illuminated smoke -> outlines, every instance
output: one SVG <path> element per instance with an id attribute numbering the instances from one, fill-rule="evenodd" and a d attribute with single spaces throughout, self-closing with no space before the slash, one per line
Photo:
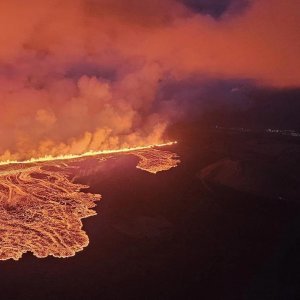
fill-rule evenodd
<path id="1" fill-rule="evenodd" d="M 0 2 L 0 97 L 1 101 L 0 120 L 0 160 L 26 159 L 48 155 L 78 154 L 92 150 L 123 148 L 162 142 L 165 128 L 180 111 L 180 106 L 163 109 L 157 101 L 161 83 L 173 77 L 178 81 L 194 74 L 202 74 L 212 77 L 253 79 L 259 84 L 284 87 L 300 85 L 299 44 L 299 17 L 300 1 L 267 0 L 255 1 L 247 8 L 233 14 L 230 10 L 216 18 L 202 14 L 185 5 L 186 1 L 164 0 L 127 1 L 117 0 L 59 0 L 27 1 L 12 0 Z M 165 114 L 166 110 L 174 113 Z"/>

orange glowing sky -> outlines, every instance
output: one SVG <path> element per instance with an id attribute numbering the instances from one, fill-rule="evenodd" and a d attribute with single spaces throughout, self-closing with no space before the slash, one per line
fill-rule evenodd
<path id="1" fill-rule="evenodd" d="M 0 124 L 0 160 L 15 159 L 25 159 L 47 155 L 79 154 L 84 152 L 144 145 L 163 142 L 165 129 L 180 108 L 167 108 L 173 112 L 167 115 L 158 109 L 155 101 L 162 79 L 171 77 L 180 80 L 196 73 L 207 77 L 252 79 L 259 85 L 278 87 L 298 87 L 300 83 L 300 20 L 299 16 L 300 4 L 299 0 L 253 0 L 244 10 L 237 12 L 228 11 L 218 18 L 196 12 L 178 0 L 127 0 L 68 0 L 64 1 L 52 0 L 12 0 L 0 2 L 0 95 L 1 99 Z"/>
<path id="2" fill-rule="evenodd" d="M 262 80 L 275 85 L 287 86 L 300 84 L 300 69 L 298 55 L 300 48 L 300 20 L 299 15 L 300 3 L 296 0 L 266 0 L 254 1 L 247 11 L 233 17 L 227 15 L 221 20 L 215 20 L 211 17 L 190 12 L 176 1 L 131 0 L 127 1 L 87 0 L 64 1 L 46 0 L 41 1 L 31 0 L 24 2 L 17 0 L 0 3 L 0 15 L 1 19 L 0 38 L 1 44 L 0 59 L 9 63 L 22 55 L 32 56 L 39 50 L 41 55 L 51 53 L 63 65 L 58 65 L 56 71 L 60 72 L 59 68 L 83 56 L 97 54 L 94 59 L 102 62 L 103 58 L 110 59 L 108 49 L 116 51 L 129 58 L 133 56 L 152 62 L 157 60 L 168 68 L 184 72 L 201 71 L 222 74 L 226 76 L 244 76 Z M 37 73 L 45 71 L 36 68 Z"/>

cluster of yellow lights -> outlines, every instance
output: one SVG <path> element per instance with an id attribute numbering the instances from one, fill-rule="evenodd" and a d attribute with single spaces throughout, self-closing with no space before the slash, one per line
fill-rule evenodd
<path id="1" fill-rule="evenodd" d="M 79 158 L 90 157 L 100 155 L 101 155 L 130 152 L 140 150 L 144 150 L 153 148 L 158 147 L 170 146 L 171 145 L 177 144 L 177 140 L 172 142 L 167 142 L 165 143 L 148 145 L 129 148 L 125 148 L 108 150 L 90 151 L 80 154 L 72 154 L 55 156 L 49 155 L 42 157 L 37 158 L 33 158 L 26 160 L 21 161 L 15 160 L 9 160 L 0 162 L 0 165 L 19 164 L 28 164 L 33 163 L 44 162 L 60 160 L 67 160 Z"/>

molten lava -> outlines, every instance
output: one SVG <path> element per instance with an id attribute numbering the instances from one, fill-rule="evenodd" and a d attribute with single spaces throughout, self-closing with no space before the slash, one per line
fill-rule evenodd
<path id="1" fill-rule="evenodd" d="M 153 145 L 129 149 L 114 150 L 87 153 L 80 155 L 75 155 L 55 157 L 48 157 L 19 162 L 1 162 L 0 171 L 0 260 L 12 259 L 17 260 L 26 252 L 31 252 L 39 258 L 50 256 L 59 257 L 71 257 L 88 245 L 90 239 L 82 229 L 82 219 L 97 214 L 92 208 L 96 206 L 95 202 L 100 200 L 101 195 L 81 192 L 87 186 L 73 183 L 70 177 L 70 170 L 78 167 L 73 164 L 77 159 L 93 156 L 97 156 L 99 163 L 120 155 L 135 155 L 141 160 L 137 163 L 137 168 L 153 173 L 169 169 L 177 166 L 179 162 L 176 154 L 155 148 L 173 144 L 172 142 L 160 145 Z"/>
<path id="2" fill-rule="evenodd" d="M 140 160 L 137 166 L 137 168 L 147 171 L 154 174 L 166 170 L 168 170 L 173 167 L 176 167 L 179 162 L 180 162 L 177 158 L 177 154 L 167 151 L 165 151 L 153 149 L 151 151 L 147 150 L 143 150 L 135 152 L 134 155 L 136 155 Z"/>
<path id="3" fill-rule="evenodd" d="M 128 148 L 114 149 L 108 150 L 90 151 L 80 154 L 72 154 L 56 156 L 52 156 L 50 155 L 42 157 L 28 159 L 28 160 L 19 161 L 13 160 L 9 160 L 0 162 L 0 165 L 17 164 L 21 163 L 24 164 L 53 161 L 60 160 L 69 160 L 79 158 L 89 157 L 108 154 L 124 153 L 129 152 L 140 150 L 150 149 L 156 147 L 162 147 L 177 144 L 177 140 L 173 142 L 169 142 L 158 144 L 153 144 L 144 146 L 140 146 Z"/>

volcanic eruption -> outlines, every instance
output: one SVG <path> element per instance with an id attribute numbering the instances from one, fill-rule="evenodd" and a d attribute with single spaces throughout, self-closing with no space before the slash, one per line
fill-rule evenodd
<path id="1" fill-rule="evenodd" d="M 1 298 L 8 300 L 41 299 L 224 299 L 299 299 L 300 179 L 300 0 L 1 0 L 0 5 L 0 265 Z"/>
<path id="2" fill-rule="evenodd" d="M 88 188 L 84 185 L 73 183 L 70 177 L 70 169 L 79 168 L 86 157 L 96 158 L 99 164 L 118 155 L 133 155 L 139 158 L 137 168 L 150 172 L 155 173 L 175 167 L 179 164 L 176 154 L 158 148 L 173 144 L 169 143 L 163 145 L 151 146 L 120 150 L 89 154 L 73 157 L 75 156 L 39 159 L 21 162 L 7 162 L 1 166 L 0 173 L 0 225 L 1 233 L 0 260 L 12 259 L 17 260 L 25 253 L 29 251 L 39 258 L 51 255 L 57 257 L 71 257 L 88 245 L 89 241 L 88 237 L 82 229 L 81 219 L 97 214 L 92 209 L 101 196 L 97 194 L 83 193 L 81 189 Z"/>
<path id="3" fill-rule="evenodd" d="M 120 155 L 133 155 L 138 158 L 137 168 L 155 173 L 175 167 L 179 162 L 177 155 L 162 148 L 174 144 L 168 141 L 166 131 L 169 125 L 177 121 L 192 118 L 195 113 L 201 114 L 204 105 L 195 104 L 199 97 L 206 98 L 204 86 L 217 76 L 219 80 L 229 81 L 238 78 L 243 82 L 259 83 L 273 87 L 288 87 L 299 85 L 299 60 L 293 60 L 299 51 L 297 19 L 292 16 L 298 13 L 299 1 L 293 0 L 288 3 L 280 0 L 248 1 L 227 1 L 226 14 L 211 14 L 209 8 L 204 14 L 193 8 L 189 1 L 132 0 L 128 1 L 111 0 L 34 0 L 24 1 L 13 0 L 0 3 L 0 43 L 0 97 L 1 101 L 0 120 L 0 214 L 1 240 L 0 259 L 17 259 L 29 250 L 39 257 L 51 255 L 59 257 L 72 256 L 88 244 L 88 238 L 82 229 L 81 219 L 94 214 L 93 208 L 101 196 L 80 192 L 85 186 L 73 183 L 68 170 L 74 167 L 73 163 L 92 157 L 97 158 L 99 163 Z M 230 101 L 240 90 L 239 86 L 230 89 Z M 279 26 L 284 19 L 286 26 Z"/>

